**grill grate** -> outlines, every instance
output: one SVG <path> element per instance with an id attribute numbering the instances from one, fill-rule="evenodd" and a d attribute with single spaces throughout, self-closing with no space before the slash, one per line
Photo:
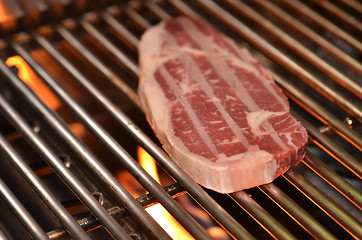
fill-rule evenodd
<path id="1" fill-rule="evenodd" d="M 279 239 L 314 238 L 319 239 L 362 238 L 361 190 L 362 110 L 362 64 L 361 23 L 358 19 L 362 4 L 355 0 L 335 1 L 294 0 L 252 1 L 172 1 L 131 1 L 117 4 L 101 1 L 97 4 L 79 0 L 71 18 L 59 11 L 62 20 L 39 24 L 8 35 L 1 40 L 0 67 L 2 73 L 0 89 L 0 142 L 2 169 L 6 166 L 36 192 L 35 200 L 44 202 L 42 211 L 48 212 L 49 223 L 40 221 L 35 209 L 39 208 L 20 198 L 21 195 L 4 170 L 0 170 L 0 194 L 3 204 L 0 208 L 14 213 L 17 230 L 11 229 L 4 219 L 12 213 L 0 217 L 0 237 L 11 239 L 26 238 L 25 230 L 35 239 L 65 239 L 71 236 L 76 239 L 130 239 L 170 239 L 168 235 L 143 208 L 160 202 L 195 239 L 209 239 L 213 237 L 177 200 L 180 195 L 187 194 L 205 210 L 232 237 L 237 239 L 272 238 Z M 195 183 L 162 151 L 145 123 L 136 92 L 138 70 L 137 61 L 138 39 L 144 30 L 162 20 L 180 14 L 203 18 L 237 41 L 249 46 L 263 64 L 271 70 L 276 81 L 291 100 L 292 114 L 308 129 L 310 140 L 304 161 L 270 184 L 228 195 L 221 195 L 203 189 Z M 6 58 L 19 54 L 61 104 L 57 109 L 51 107 L 48 98 L 44 99 L 31 84 L 26 85 L 5 62 Z M 163 188 L 136 162 L 134 150 L 135 145 L 140 145 L 150 153 L 175 182 Z M 135 199 L 126 187 L 115 178 L 114 166 L 127 172 L 150 193 Z M 90 143 L 78 135 L 71 125 L 78 125 L 94 143 Z M 40 174 L 38 164 L 49 165 L 56 174 Z M 71 211 L 69 200 L 85 209 L 80 215 Z M 54 183 L 49 183 L 51 176 L 62 179 L 63 194 Z M 35 164 L 29 160 L 33 154 L 37 160 Z"/>

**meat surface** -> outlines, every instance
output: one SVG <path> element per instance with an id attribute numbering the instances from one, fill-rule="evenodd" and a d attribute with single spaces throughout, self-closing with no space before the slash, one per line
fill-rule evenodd
<path id="1" fill-rule="evenodd" d="M 201 20 L 180 17 L 167 20 L 147 30 L 142 37 L 139 47 L 140 69 L 140 79 L 138 91 L 143 109 L 151 126 L 168 154 L 197 182 L 203 186 L 221 193 L 230 193 L 270 182 L 294 165 L 300 162 L 304 156 L 307 139 L 307 131 L 289 113 L 288 100 L 272 79 L 271 75 L 248 51 Z"/>

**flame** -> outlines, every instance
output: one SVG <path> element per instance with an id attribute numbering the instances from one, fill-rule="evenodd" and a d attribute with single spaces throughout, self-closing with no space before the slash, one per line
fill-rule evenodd
<path id="1" fill-rule="evenodd" d="M 0 24 L 1 30 L 7 29 L 6 30 L 14 28 L 16 25 L 16 18 L 15 14 L 12 14 L 11 11 L 7 5 L 6 7 L 4 2 L 3 0 L 1 4 L 0 2 Z"/>
<path id="2" fill-rule="evenodd" d="M 5 63 L 10 67 L 15 66 L 18 70 L 18 74 L 19 78 L 31 88 L 39 97 L 46 105 L 52 109 L 56 109 L 59 107 L 60 103 L 59 101 L 54 94 L 42 81 L 22 57 L 17 55 L 12 57 L 8 58 Z"/>
<path id="3" fill-rule="evenodd" d="M 6 17 L 7 13 L 4 5 L 2 4 L 0 4 L 0 21 L 3 22 Z"/>
<path id="4" fill-rule="evenodd" d="M 6 63 L 9 67 L 14 66 L 18 68 L 18 74 L 19 78 L 23 80 L 26 84 L 33 84 L 32 77 L 33 72 L 21 56 L 15 56 L 8 58 L 6 61 Z"/>
<path id="5" fill-rule="evenodd" d="M 146 209 L 146 210 L 160 225 L 173 239 L 178 239 L 182 240 L 193 239 L 189 234 L 172 216 L 166 209 L 164 209 L 162 205 L 157 204 Z M 160 180 L 158 176 L 157 170 L 157 166 L 154 159 L 141 147 L 138 147 L 138 152 L 137 152 L 140 165 L 160 184 Z"/>

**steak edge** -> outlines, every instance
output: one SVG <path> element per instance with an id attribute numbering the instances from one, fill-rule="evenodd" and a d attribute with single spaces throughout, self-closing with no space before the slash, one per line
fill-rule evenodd
<path id="1" fill-rule="evenodd" d="M 203 186 L 221 193 L 230 193 L 270 182 L 293 166 L 299 163 L 305 154 L 305 147 L 308 137 L 305 128 L 290 115 L 288 100 L 275 83 L 270 74 L 248 51 L 201 20 L 179 17 L 164 21 L 146 31 L 141 38 L 139 52 L 140 73 L 138 91 L 143 109 L 150 124 L 165 150 L 178 165 L 197 182 Z"/>

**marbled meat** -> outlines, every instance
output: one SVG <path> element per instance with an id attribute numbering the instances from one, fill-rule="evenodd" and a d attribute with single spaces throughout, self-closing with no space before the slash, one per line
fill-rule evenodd
<path id="1" fill-rule="evenodd" d="M 306 129 L 289 114 L 289 101 L 275 83 L 271 75 L 247 49 L 242 47 L 201 20 L 180 17 L 164 21 L 146 31 L 142 37 L 139 47 L 140 69 L 140 79 L 138 91 L 143 109 L 152 128 L 168 154 L 197 182 L 203 186 L 221 193 L 230 193 L 270 182 L 296 164 L 304 157 L 307 134 Z"/>

